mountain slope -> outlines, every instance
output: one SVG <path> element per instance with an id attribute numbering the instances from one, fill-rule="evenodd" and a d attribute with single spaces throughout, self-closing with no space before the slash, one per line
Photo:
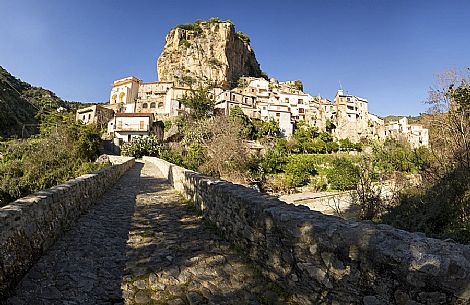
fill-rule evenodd
<path id="1" fill-rule="evenodd" d="M 67 109 L 72 109 L 76 108 L 76 103 L 70 103 L 64 101 L 55 95 L 52 91 L 37 87 L 31 85 L 14 77 L 10 73 L 0 66 L 0 136 L 5 138 L 15 136 L 27 136 L 37 132 L 37 127 L 41 114 L 63 107 Z"/>

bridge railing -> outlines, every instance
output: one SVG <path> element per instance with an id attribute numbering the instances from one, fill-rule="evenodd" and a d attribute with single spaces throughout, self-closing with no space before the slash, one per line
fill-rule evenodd
<path id="1" fill-rule="evenodd" d="M 121 175 L 135 164 L 134 158 L 109 156 L 113 165 L 96 172 L 84 175 L 62 184 L 19 199 L 6 206 L 0 208 L 0 302 L 16 284 L 40 256 L 50 247 L 66 228 L 70 227 L 81 214 L 88 210 L 93 203 L 98 198 L 119 179 Z"/>
<path id="2" fill-rule="evenodd" d="M 470 304 L 470 246 L 429 238 L 422 235 L 399 230 L 387 225 L 375 225 L 369 222 L 354 222 L 312 211 L 305 207 L 286 204 L 273 197 L 242 186 L 219 180 L 179 167 L 158 158 L 143 157 L 145 161 L 155 164 L 163 175 L 175 188 L 193 201 L 204 217 L 216 225 L 223 235 L 247 254 L 263 274 L 292 292 L 296 301 L 301 304 Z"/>

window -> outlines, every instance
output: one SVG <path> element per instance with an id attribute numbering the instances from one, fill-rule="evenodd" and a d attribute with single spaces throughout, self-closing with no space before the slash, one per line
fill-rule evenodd
<path id="1" fill-rule="evenodd" d="M 298 99 L 298 104 L 303 104 L 303 99 Z"/>
<path id="2" fill-rule="evenodd" d="M 163 102 L 159 102 L 158 104 L 158 108 L 163 108 L 163 104 L 164 106 Z"/>
<path id="3" fill-rule="evenodd" d="M 304 113 L 305 110 L 303 108 L 299 108 L 299 113 Z"/>
<path id="4" fill-rule="evenodd" d="M 143 103 L 143 107 L 141 108 L 146 109 L 148 108 L 148 104 L 147 103 Z"/>
<path id="5" fill-rule="evenodd" d="M 289 98 L 285 98 L 285 102 L 288 103 L 289 103 Z"/>
<path id="6" fill-rule="evenodd" d="M 280 117 L 280 113 L 276 113 L 276 116 L 279 117 Z"/>
<path id="7" fill-rule="evenodd" d="M 231 98 L 232 101 L 235 101 L 235 95 L 232 95 Z"/>
<path id="8" fill-rule="evenodd" d="M 88 114 L 88 120 L 91 120 L 91 114 Z"/>
<path id="9" fill-rule="evenodd" d="M 151 102 L 150 104 L 150 108 L 156 108 L 156 103 L 155 102 Z"/>
<path id="10" fill-rule="evenodd" d="M 83 115 L 83 121 L 85 121 L 86 117 L 86 115 Z"/>
<path id="11" fill-rule="evenodd" d="M 144 121 L 140 121 L 139 129 L 140 127 L 140 129 L 144 129 L 144 124 L 145 122 Z"/>

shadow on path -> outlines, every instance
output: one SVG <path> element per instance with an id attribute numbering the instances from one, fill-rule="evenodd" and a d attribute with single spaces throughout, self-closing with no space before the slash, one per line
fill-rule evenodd
<path id="1" fill-rule="evenodd" d="M 125 174 L 113 188 L 106 193 L 90 212 L 82 216 L 71 230 L 65 233 L 33 267 L 16 288 L 7 304 L 63 304 L 67 305 L 90 304 L 252 304 L 286 304 L 288 296 L 283 290 L 262 277 L 242 255 L 219 236 L 213 227 L 205 223 L 201 216 L 164 180 L 154 176 L 158 171 L 153 165 L 137 162 L 135 167 Z"/>
<path id="2" fill-rule="evenodd" d="M 140 175 L 143 165 L 138 163 L 134 167 L 125 173 L 117 183 L 108 191 L 103 196 L 89 212 L 81 217 L 71 229 L 65 233 L 31 269 L 18 285 L 7 304 L 33 304 L 37 305 L 46 304 L 117 304 L 122 303 L 121 283 L 126 262 L 126 252 L 128 236 L 135 207 L 135 200 L 138 190 Z"/>

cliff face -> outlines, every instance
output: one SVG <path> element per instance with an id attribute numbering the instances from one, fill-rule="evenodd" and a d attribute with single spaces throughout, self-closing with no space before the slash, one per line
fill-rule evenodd
<path id="1" fill-rule="evenodd" d="M 158 76 L 161 81 L 174 81 L 179 85 L 186 85 L 215 84 L 226 89 L 235 87 L 240 76 L 253 76 L 258 77 L 262 74 L 253 50 L 249 43 L 249 38 L 240 32 L 236 33 L 233 24 L 229 22 L 196 22 L 198 23 L 177 26 L 168 33 L 163 51 L 157 61 Z"/>

